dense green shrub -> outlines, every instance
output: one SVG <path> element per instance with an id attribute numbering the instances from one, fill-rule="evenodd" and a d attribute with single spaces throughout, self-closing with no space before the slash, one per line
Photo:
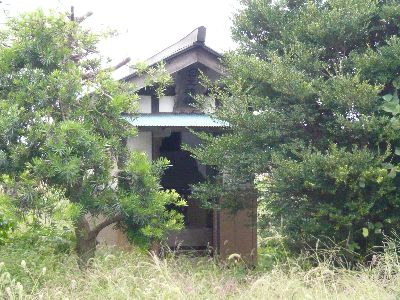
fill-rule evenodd
<path id="1" fill-rule="evenodd" d="M 192 150 L 200 160 L 219 169 L 224 184 L 207 183 L 196 187 L 200 198 L 224 196 L 224 203 L 236 209 L 246 205 L 238 195 L 243 183 L 255 181 L 260 194 L 260 205 L 267 211 L 259 219 L 261 234 L 278 230 L 285 239 L 289 250 L 298 252 L 316 245 L 338 244 L 351 251 L 364 255 L 373 247 L 382 244 L 383 235 L 400 229 L 400 203 L 399 146 L 398 99 L 394 96 L 399 88 L 400 74 L 400 5 L 398 1 L 357 0 L 275 1 L 243 0 L 242 7 L 234 17 L 233 36 L 240 45 L 238 50 L 226 56 L 227 76 L 216 86 L 206 83 L 219 105 L 214 116 L 231 124 L 230 128 L 218 137 L 203 135 L 204 147 Z M 199 106 L 207 102 L 199 100 Z"/>

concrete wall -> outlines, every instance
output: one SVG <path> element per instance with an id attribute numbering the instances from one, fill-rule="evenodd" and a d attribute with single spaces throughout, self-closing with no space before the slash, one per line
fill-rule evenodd
<path id="1" fill-rule="evenodd" d="M 152 106 L 151 100 L 151 96 L 140 95 L 139 98 L 139 105 L 138 112 L 141 113 L 151 113 L 151 104 Z"/>
<path id="2" fill-rule="evenodd" d="M 195 248 L 202 248 L 206 246 L 212 246 L 212 228 L 186 228 L 178 232 L 172 232 L 168 237 L 167 241 L 167 245 L 172 248 L 186 247 Z"/>
<path id="3" fill-rule="evenodd" d="M 182 140 L 182 144 L 186 144 L 191 146 L 195 146 L 199 145 L 201 141 L 200 140 L 197 136 L 186 130 L 182 130 L 181 132 Z"/>
<path id="4" fill-rule="evenodd" d="M 131 246 L 124 232 L 119 229 L 114 228 L 114 225 L 110 225 L 105 228 L 101 230 L 97 237 L 98 246 L 105 246 L 118 247 L 118 249 L 129 250 Z M 95 218 L 91 217 L 88 214 L 87 218 L 92 229 L 101 221 L 105 218 L 101 216 Z"/>
<path id="5" fill-rule="evenodd" d="M 244 261 L 251 265 L 255 265 L 257 258 L 257 219 L 256 215 L 257 211 L 257 194 L 250 189 L 244 190 L 238 195 L 248 204 L 247 208 L 232 214 L 228 210 L 215 211 L 213 218 L 213 229 L 204 227 L 207 217 L 206 211 L 199 213 L 198 203 L 191 203 L 191 209 L 187 214 L 197 214 L 191 217 L 193 225 L 180 232 L 172 233 L 168 240 L 168 245 L 174 247 L 184 240 L 183 245 L 194 247 L 200 247 L 208 244 L 212 244 L 212 246 L 223 259 L 227 258 L 232 254 L 239 254 Z M 101 231 L 98 237 L 98 241 L 100 245 L 116 246 L 123 249 L 129 249 L 129 243 L 124 233 L 118 229 L 114 229 L 111 225 Z M 149 131 L 141 131 L 137 137 L 128 138 L 128 148 L 132 150 L 145 151 L 151 160 L 152 156 L 152 141 L 153 133 Z M 190 145 L 195 146 L 199 142 L 197 138 L 187 131 L 182 131 L 182 141 Z M 160 131 L 156 136 L 158 135 L 162 136 L 167 134 Z"/>
<path id="6" fill-rule="evenodd" d="M 138 151 L 146 153 L 146 155 L 150 158 L 148 159 L 152 159 L 152 132 L 148 131 L 139 131 L 137 136 L 133 137 L 129 137 L 127 142 L 127 146 L 130 151 Z"/>
<path id="7" fill-rule="evenodd" d="M 159 112 L 168 113 L 174 112 L 173 111 L 175 103 L 175 96 L 162 96 L 159 100 Z"/>

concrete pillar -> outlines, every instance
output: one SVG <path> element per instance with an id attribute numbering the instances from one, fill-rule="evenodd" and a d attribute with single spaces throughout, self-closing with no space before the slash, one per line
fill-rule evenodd
<path id="1" fill-rule="evenodd" d="M 213 235 L 214 247 L 222 259 L 226 259 L 233 254 L 239 254 L 241 258 L 248 264 L 253 266 L 256 264 L 257 256 L 257 195 L 254 191 L 250 190 L 243 193 L 247 206 L 247 208 L 240 210 L 235 213 L 230 212 L 226 209 L 219 210 L 214 213 L 214 226 Z"/>

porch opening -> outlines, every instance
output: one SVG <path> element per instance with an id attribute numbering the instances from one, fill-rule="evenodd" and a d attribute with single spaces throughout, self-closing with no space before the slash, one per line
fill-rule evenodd
<path id="1" fill-rule="evenodd" d="M 212 245 L 212 224 L 213 226 L 212 212 L 201 208 L 200 202 L 190 199 L 191 189 L 190 185 L 200 182 L 205 180 L 205 169 L 200 170 L 202 166 L 192 157 L 189 152 L 182 149 L 183 139 L 188 139 L 188 133 L 176 132 L 172 132 L 169 136 L 162 138 L 158 151 L 159 157 L 164 157 L 168 159 L 171 165 L 165 172 L 161 180 L 163 188 L 176 190 L 187 202 L 188 206 L 181 208 L 180 212 L 184 215 L 185 228 L 180 232 L 172 233 L 168 240 L 168 245 L 172 248 L 203 250 Z"/>

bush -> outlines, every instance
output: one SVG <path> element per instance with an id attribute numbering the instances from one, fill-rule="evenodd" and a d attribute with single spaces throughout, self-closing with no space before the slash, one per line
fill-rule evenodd
<path id="1" fill-rule="evenodd" d="M 372 247 L 382 245 L 383 233 L 400 230 L 400 169 L 399 100 L 397 96 L 400 88 L 400 6 L 398 1 L 355 0 L 273 1 L 246 0 L 233 18 L 233 35 L 240 45 L 237 51 L 225 55 L 227 75 L 214 85 L 206 81 L 210 94 L 219 104 L 213 116 L 231 125 L 218 136 L 199 134 L 204 143 L 192 152 L 203 164 L 215 166 L 220 172 L 214 182 L 197 188 L 198 198 L 223 198 L 225 206 L 240 208 L 249 204 L 239 195 L 244 183 L 252 184 L 256 177 L 262 203 L 268 211 L 268 218 L 261 223 L 266 231 L 279 227 L 287 241 L 288 248 L 296 254 L 314 247 L 318 241 L 339 243 L 354 260 L 365 256 Z"/>
<path id="2" fill-rule="evenodd" d="M 329 241 L 336 243 L 351 252 L 358 251 L 364 254 L 375 245 L 381 245 L 383 240 L 383 233 L 398 229 L 399 220 L 396 212 L 387 210 L 396 200 L 397 195 L 394 180 L 384 166 L 385 155 L 377 157 L 367 150 L 354 148 L 352 152 L 333 146 L 324 153 L 308 148 L 298 152 L 294 159 L 282 158 L 278 156 L 273 157 L 274 170 L 258 179 L 258 187 L 272 215 L 283 217 L 273 219 L 275 226 L 282 226 L 292 250 L 297 250 L 315 247 L 315 243 L 319 240 L 325 243 Z"/>

